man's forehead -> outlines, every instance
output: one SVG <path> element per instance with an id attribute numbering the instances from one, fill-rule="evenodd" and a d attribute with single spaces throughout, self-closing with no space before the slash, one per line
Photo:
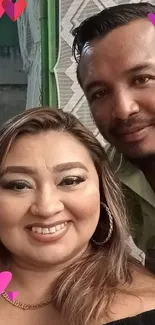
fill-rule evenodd
<path id="1" fill-rule="evenodd" d="M 110 32 L 103 38 L 99 40 L 94 40 L 90 42 L 85 46 L 82 57 L 80 71 L 79 70 L 82 81 L 88 77 L 95 73 L 96 75 L 98 68 L 100 72 L 101 64 L 104 71 L 105 68 L 105 75 L 106 73 L 106 69 L 110 68 L 121 69 L 129 69 L 138 64 L 149 61 L 152 63 L 152 57 L 155 63 L 155 27 L 146 19 L 140 19 L 132 22 L 127 25 L 119 27 L 114 30 Z"/>
<path id="2" fill-rule="evenodd" d="M 136 49 L 137 45 L 152 45 L 152 47 L 154 47 L 152 41 L 154 41 L 154 46 L 155 44 L 155 27 L 146 19 L 138 19 L 136 20 L 131 22 L 126 25 L 118 27 L 107 34 L 103 39 L 103 44 L 102 42 L 103 49 L 106 53 L 107 52 L 106 50 L 107 46 L 114 53 L 114 49 L 124 50 L 126 49 L 130 50 L 130 48 L 132 49 Z"/>

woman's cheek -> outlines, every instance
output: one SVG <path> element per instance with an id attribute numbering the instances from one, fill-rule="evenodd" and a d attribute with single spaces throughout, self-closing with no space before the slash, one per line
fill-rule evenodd
<path id="1" fill-rule="evenodd" d="M 94 187 L 92 188 L 88 186 L 85 190 L 80 193 L 73 195 L 66 203 L 68 206 L 68 210 L 77 218 L 79 219 L 96 218 L 94 219 L 99 218 L 100 210 L 100 195 L 98 187 Z"/>
<path id="2" fill-rule="evenodd" d="M 0 195 L 0 226 L 7 225 L 9 226 L 14 225 L 20 221 L 25 213 L 26 209 L 25 206 L 21 200 L 20 201 L 14 198 L 3 196 Z"/>

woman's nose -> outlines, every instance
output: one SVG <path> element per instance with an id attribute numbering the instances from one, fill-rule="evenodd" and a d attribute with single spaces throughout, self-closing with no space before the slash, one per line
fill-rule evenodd
<path id="1" fill-rule="evenodd" d="M 63 211 L 64 207 L 64 205 L 60 198 L 60 197 L 58 194 L 45 191 L 35 199 L 35 201 L 31 206 L 31 213 L 34 215 L 39 216 L 43 218 L 48 218 Z"/>

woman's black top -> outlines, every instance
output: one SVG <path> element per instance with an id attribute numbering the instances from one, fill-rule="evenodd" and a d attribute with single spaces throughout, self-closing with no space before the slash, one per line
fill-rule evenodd
<path id="1" fill-rule="evenodd" d="M 107 324 L 108 325 L 155 325 L 155 309 L 153 310 L 147 311 L 136 316 L 123 319 L 115 321 L 113 321 Z"/>

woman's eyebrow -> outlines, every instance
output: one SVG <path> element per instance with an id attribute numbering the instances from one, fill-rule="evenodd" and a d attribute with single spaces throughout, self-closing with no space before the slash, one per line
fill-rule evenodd
<path id="1" fill-rule="evenodd" d="M 5 174 L 10 173 L 21 173 L 30 175 L 34 175 L 37 174 L 37 169 L 35 168 L 30 167 L 26 166 L 8 166 L 0 172 L 0 177 L 3 177 Z M 67 163 L 58 164 L 51 168 L 52 167 L 48 167 L 49 170 L 53 170 L 55 172 L 60 172 L 76 168 L 80 168 L 83 169 L 88 172 L 88 170 L 86 166 L 83 163 L 79 162 L 65 162 Z"/>
<path id="2" fill-rule="evenodd" d="M 80 168 L 83 169 L 88 172 L 88 170 L 86 166 L 82 163 L 77 161 L 73 162 L 68 162 L 56 165 L 53 167 L 54 171 L 59 172 L 68 170 L 76 168 Z"/>
<path id="3" fill-rule="evenodd" d="M 5 168 L 0 172 L 0 177 L 1 177 L 8 173 L 22 173 L 32 175 L 37 173 L 37 170 L 34 168 L 29 167 L 25 166 L 9 166 Z"/>

